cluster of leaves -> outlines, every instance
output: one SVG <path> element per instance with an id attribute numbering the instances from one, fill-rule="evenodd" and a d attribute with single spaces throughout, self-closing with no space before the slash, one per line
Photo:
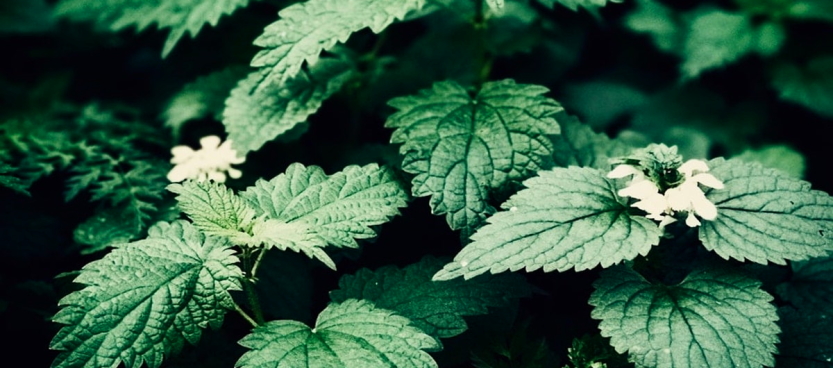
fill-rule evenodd
<path id="1" fill-rule="evenodd" d="M 826 366 L 833 355 L 828 319 L 833 243 L 833 198 L 802 180 L 803 156 L 783 145 L 756 150 L 726 149 L 735 159 L 714 158 L 705 162 L 726 188 L 705 190 L 705 198 L 716 206 L 720 216 L 693 229 L 679 223 L 660 227 L 618 192 L 626 181 L 607 177 L 611 158 L 623 157 L 657 137 L 599 134 L 569 114 L 545 86 L 504 78 L 499 64 L 545 50 L 570 48 L 554 42 L 562 18 L 589 13 L 599 17 L 608 0 L 310 0 L 268 2 L 279 9 L 277 18 L 255 40 L 250 66 L 226 65 L 183 86 L 168 101 L 161 115 L 176 141 L 186 135 L 189 121 L 218 120 L 241 156 L 298 139 L 329 100 L 347 101 L 343 119 L 354 125 L 384 117 L 390 144 L 399 149 L 394 166 L 350 165 L 328 176 L 322 167 L 292 163 L 276 177 L 269 166 L 254 183 L 164 182 L 165 163 L 148 155 L 159 132 L 134 119 L 123 119 L 92 106 L 66 116 L 7 121 L 3 126 L 0 184 L 25 194 L 37 179 L 56 173 L 67 175 L 66 201 L 87 195 L 98 204 L 95 214 L 76 229 L 75 237 L 88 253 L 113 245 L 114 250 L 84 267 L 74 281 L 84 287 L 64 297 L 54 321 L 63 325 L 49 347 L 60 352 L 52 367 L 154 367 L 202 339 L 204 328 L 219 329 L 227 311 L 235 311 L 253 327 L 238 343 L 246 349 L 236 367 L 437 367 L 436 352 L 470 327 L 465 317 L 491 313 L 534 290 L 519 271 L 569 272 L 602 269 L 588 301 L 600 332 L 575 341 L 566 355 L 568 367 L 748 367 L 806 365 Z M 680 86 L 749 58 L 763 59 L 771 74 L 768 81 L 784 101 L 797 103 L 822 116 L 831 116 L 831 56 L 820 54 L 790 57 L 790 27 L 794 22 L 831 21 L 833 12 L 825 0 L 736 0 L 733 8 L 711 4 L 682 10 L 667 2 L 638 0 L 626 6 L 623 27 L 636 34 L 647 33 L 656 48 L 679 59 Z M 267 286 L 295 268 L 271 260 L 280 250 L 300 253 L 333 270 L 408 205 L 410 197 L 426 197 L 431 214 L 443 216 L 450 230 L 459 231 L 462 248 L 451 261 L 429 256 L 403 268 L 390 265 L 343 276 L 312 324 L 283 317 L 260 302 L 282 303 Z M 99 28 L 115 31 L 128 27 L 171 29 L 161 55 L 168 56 L 187 31 L 194 38 L 203 27 L 250 5 L 249 0 L 59 0 L 54 14 L 75 21 L 92 21 Z M 546 341 L 532 340 L 522 326 L 491 352 L 470 358 L 479 367 L 554 365 Z M 749 267 L 770 264 L 792 266 L 791 273 L 766 286 L 771 267 Z M 709 145 L 693 145 L 683 151 L 703 159 L 710 151 Z M 607 112 L 599 126 L 610 126 L 625 110 Z M 165 189 L 176 195 L 174 212 L 164 208 Z M 662 95 L 647 104 L 638 97 L 632 105 L 664 106 Z M 581 86 L 573 96 L 592 95 L 593 87 Z M 390 39 L 414 40 L 411 44 L 390 46 Z M 418 31 L 396 28 L 416 22 Z M 651 119 L 636 115 L 632 125 Z"/>
<path id="2" fill-rule="evenodd" d="M 66 178 L 65 201 L 69 202 L 87 192 L 90 201 L 99 203 L 94 214 L 75 229 L 74 236 L 83 253 L 92 253 L 113 244 L 136 239 L 154 222 L 170 216 L 163 206 L 166 165 L 142 149 L 156 149 L 154 142 L 148 139 L 154 132 L 154 128 L 137 120 L 135 112 L 103 109 L 95 104 L 79 109 L 68 107 L 63 111 L 6 121 L 0 128 L 4 133 L 0 146 L 2 158 L 3 185 L 26 194 L 33 183 L 46 176 L 58 173 Z"/>

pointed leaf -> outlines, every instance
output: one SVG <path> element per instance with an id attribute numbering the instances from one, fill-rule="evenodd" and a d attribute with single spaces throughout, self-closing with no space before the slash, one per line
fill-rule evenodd
<path id="1" fill-rule="evenodd" d="M 299 73 L 304 62 L 313 67 L 318 61 L 321 51 L 330 49 L 339 42 L 346 42 L 352 33 L 368 28 L 375 33 L 379 33 L 394 21 L 403 19 L 409 12 L 419 10 L 424 4 L 424 0 L 310 0 L 288 6 L 279 12 L 279 20 L 266 27 L 263 33 L 253 43 L 266 49 L 257 53 L 250 64 L 255 67 L 261 67 L 267 71 L 261 86 L 272 84 L 281 85 Z"/>
<path id="2" fill-rule="evenodd" d="M 760 289 L 760 282 L 745 276 L 724 270 L 696 270 L 680 283 L 672 286 L 651 283 L 628 267 L 619 266 L 604 272 L 594 285 L 596 289 L 588 302 L 595 307 L 590 316 L 601 321 L 599 327 L 603 336 L 611 338 L 611 345 L 620 353 L 629 352 L 631 361 L 639 367 L 703 367 L 724 368 L 773 366 L 779 329 L 775 322 L 778 317 L 770 295 Z"/>
<path id="3" fill-rule="evenodd" d="M 788 282 L 778 285 L 777 290 L 778 294 L 785 300 L 799 308 L 808 308 L 817 310 L 822 312 L 832 310 L 833 306 L 833 257 L 828 256 L 826 257 L 815 258 L 805 261 L 791 263 L 793 271 L 791 279 Z"/>
<path id="4" fill-rule="evenodd" d="M 328 57 L 320 60 L 307 71 L 302 71 L 296 76 L 281 84 L 268 83 L 262 88 L 258 86 L 265 81 L 266 71 L 252 72 L 235 87 L 226 101 L 226 106 L 223 112 L 223 122 L 235 149 L 239 154 L 244 155 L 248 152 L 259 149 L 263 144 L 291 130 L 298 124 L 303 122 L 318 109 L 325 100 L 340 89 L 342 85 L 352 77 L 356 71 L 353 63 L 345 58 L 333 58 Z"/>
<path id="5" fill-rule="evenodd" d="M 657 243 L 662 232 L 652 220 L 628 214 L 628 207 L 617 198 L 615 184 L 607 179 L 604 172 L 590 168 L 569 167 L 539 172 L 539 176 L 524 181 L 526 188 L 520 191 L 501 206 L 505 210 L 494 215 L 472 236 L 473 242 L 468 245 L 448 264 L 434 276 L 434 280 L 445 280 L 461 276 L 467 279 L 486 272 L 496 273 L 524 269 L 529 272 L 542 268 L 546 272 L 573 269 L 579 271 L 599 266 L 606 267 L 646 254 Z"/>
<path id="6" fill-rule="evenodd" d="M 57 5 L 55 11 L 56 15 L 69 18 L 78 21 L 95 21 L 98 26 L 115 31 L 134 26 L 140 31 L 155 23 L 158 28 L 170 28 L 171 32 L 167 39 L 162 52 L 163 57 L 167 55 L 187 31 L 194 38 L 206 23 L 216 26 L 221 16 L 230 14 L 237 9 L 248 5 L 249 0 L 168 0 L 146 1 L 124 0 L 62 0 Z"/>
<path id="7" fill-rule="evenodd" d="M 227 188 L 224 184 L 211 181 L 194 181 L 190 180 L 179 184 L 171 184 L 166 188 L 177 195 L 176 199 L 180 210 L 190 217 L 195 227 L 207 234 L 224 237 L 236 244 L 254 246 L 259 244 L 249 236 L 255 223 L 255 210 L 244 200 L 233 193 L 231 189 Z"/>
<path id="8" fill-rule="evenodd" d="M 556 3 L 559 3 L 564 6 L 576 12 L 580 6 L 588 9 L 594 9 L 605 6 L 608 1 L 612 3 L 619 3 L 625 0 L 537 0 L 547 6 L 551 8 L 555 6 Z"/>
<path id="9" fill-rule="evenodd" d="M 327 266 L 335 271 L 336 268 L 335 263 L 326 253 L 322 248 L 327 245 L 326 241 L 316 234 L 310 226 L 303 222 L 295 222 L 287 223 L 280 220 L 272 219 L 258 222 L 253 228 L 253 239 L 259 243 L 263 243 L 268 247 L 275 247 L 281 250 L 290 250 L 303 253 L 309 257 L 318 259 Z"/>
<path id="10" fill-rule="evenodd" d="M 290 320 L 272 321 L 256 329 L 241 340 L 240 344 L 251 350 L 243 355 L 235 365 L 242 368 L 281 367 L 314 368 L 422 368 L 437 367 L 436 363 L 424 350 L 436 350 L 441 347 L 436 340 L 409 325 L 409 320 L 390 311 L 374 307 L 370 302 L 351 299 L 339 304 L 331 304 L 319 314 L 315 327 L 311 329 L 302 323 Z"/>
<path id="11" fill-rule="evenodd" d="M 52 368 L 75 367 L 116 367 L 121 361 L 127 368 L 140 367 L 145 363 L 150 367 L 158 367 L 164 357 L 178 352 L 186 340 L 193 345 L 199 340 L 202 327 L 219 328 L 226 310 L 234 308 L 228 290 L 240 290 L 239 280 L 243 272 L 235 265 L 238 261 L 227 243 L 218 238 L 206 237 L 186 221 L 178 221 L 170 224 L 159 222 L 150 229 L 148 238 L 120 246 L 100 260 L 91 262 L 84 267 L 75 281 L 85 285 L 84 289 L 71 293 L 58 303 L 63 307 L 52 320 L 65 325 L 52 340 L 50 348 L 62 351 L 53 363 Z"/>
<path id="12" fill-rule="evenodd" d="M 240 195 L 258 211 L 258 215 L 265 215 L 268 219 L 277 220 L 287 224 L 305 224 L 311 232 L 328 244 L 340 247 L 358 247 L 356 240 L 374 237 L 376 233 L 371 227 L 386 222 L 399 212 L 398 208 L 405 206 L 408 196 L 395 179 L 391 171 L 375 164 L 363 166 L 348 166 L 343 170 L 328 177 L 319 166 L 306 167 L 297 163 L 289 166 L 284 174 L 279 175 L 269 181 L 259 180 Z"/>
<path id="13" fill-rule="evenodd" d="M 826 118 L 833 118 L 833 56 L 813 58 L 804 65 L 783 63 L 777 64 L 774 69 L 771 84 L 779 93 L 780 97 L 784 100 L 801 105 Z"/>
<path id="14" fill-rule="evenodd" d="M 338 303 L 352 298 L 370 301 L 377 307 L 391 310 L 410 319 L 412 324 L 428 334 L 440 338 L 446 338 L 458 335 L 468 328 L 462 316 L 487 314 L 487 308 L 505 305 L 508 299 L 529 296 L 530 288 L 519 275 L 483 275 L 468 281 L 452 280 L 441 282 L 431 282 L 432 275 L 443 267 L 444 261 L 431 257 L 425 257 L 419 262 L 401 269 L 394 266 L 387 266 L 374 271 L 363 269 L 353 275 L 344 275 L 339 282 L 339 289 L 330 292 L 331 300 Z"/>
<path id="15" fill-rule="evenodd" d="M 552 143 L 547 135 L 557 134 L 561 131 L 553 115 L 562 110 L 558 103 L 541 95 L 548 91 L 545 87 L 530 85 L 520 85 L 511 80 L 486 83 L 473 99 L 462 86 L 454 82 L 441 82 L 415 96 L 395 98 L 388 103 L 401 110 L 389 117 L 386 126 L 397 130 L 392 134 L 391 143 L 403 143 L 399 151 L 404 157 L 402 166 L 405 171 L 415 174 L 412 190 L 414 196 L 431 196 L 430 205 L 434 214 L 445 214 L 451 229 L 475 229 L 495 210 L 488 203 L 489 191 L 499 187 L 511 180 L 521 180 L 532 175 L 539 169 L 551 167 Z"/>
<path id="16" fill-rule="evenodd" d="M 724 183 L 725 189 L 705 191 L 706 197 L 718 208 L 718 217 L 712 221 L 704 221 L 700 228 L 699 237 L 705 247 L 726 259 L 733 258 L 741 261 L 748 260 L 765 265 L 768 261 L 778 264 L 785 264 L 785 260 L 801 260 L 824 255 L 833 249 L 833 199 L 826 193 L 810 189 L 809 183 L 791 177 L 777 170 L 765 168 L 757 164 L 733 160 L 716 159 L 709 162 L 710 173 Z"/>
<path id="17" fill-rule="evenodd" d="M 633 148 L 618 140 L 611 140 L 607 135 L 596 133 L 587 125 L 579 122 L 577 118 L 565 114 L 563 118 L 559 116 L 559 121 L 561 128 L 561 134 L 553 138 L 554 150 L 553 157 L 556 165 L 563 167 L 573 166 L 590 167 L 606 170 L 611 168 L 610 158 L 628 156 Z"/>
<path id="18" fill-rule="evenodd" d="M 505 5 L 504 0 L 485 0 L 489 7 L 494 11 L 499 11 L 503 9 Z"/>
<path id="19" fill-rule="evenodd" d="M 776 358 L 776 368 L 833 368 L 833 317 L 828 313 L 829 309 L 816 311 L 798 310 L 788 307 L 783 307 L 778 310 L 780 318 L 779 324 L 782 330 L 781 341 L 777 348 L 779 352 Z"/>
<path id="20" fill-rule="evenodd" d="M 77 226 L 73 233 L 73 237 L 76 243 L 88 245 L 79 252 L 82 254 L 90 254 L 104 249 L 108 246 L 122 243 L 126 243 L 135 238 L 140 234 L 143 228 L 142 224 L 139 220 L 132 212 L 127 209 L 127 202 L 116 206 L 111 206 L 104 204 L 100 205 L 95 214 Z"/>

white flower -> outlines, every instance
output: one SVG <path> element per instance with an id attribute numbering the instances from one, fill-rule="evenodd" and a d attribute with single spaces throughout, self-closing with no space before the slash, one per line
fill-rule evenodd
<path id="1" fill-rule="evenodd" d="M 689 213 L 686 219 L 686 224 L 691 227 L 699 226 L 700 222 L 695 215 L 707 220 L 714 220 L 717 216 L 717 209 L 715 205 L 707 199 L 698 184 L 716 189 L 720 189 L 724 188 L 723 183 L 711 174 L 703 173 L 694 174 L 695 171 L 705 172 L 709 170 L 705 162 L 698 160 L 690 160 L 680 166 L 678 170 L 685 175 L 685 179 L 683 183 L 676 187 L 666 190 L 665 197 L 671 211 L 685 211 Z"/>
<path id="2" fill-rule="evenodd" d="M 239 164 L 245 162 L 245 158 L 237 157 L 236 151 L 231 148 L 231 141 L 227 140 L 221 144 L 219 136 L 211 135 L 200 139 L 201 149 L 196 150 L 184 145 L 177 146 L 170 149 L 173 156 L 170 162 L 176 164 L 166 177 L 172 182 L 178 182 L 187 179 L 194 179 L 201 181 L 208 179 L 220 182 L 226 182 L 226 171 L 231 178 L 239 178 L 242 174 L 240 170 L 232 168 L 230 164 Z"/>
<path id="3" fill-rule="evenodd" d="M 717 207 L 707 199 L 698 184 L 700 184 L 716 189 L 723 189 L 723 183 L 711 174 L 703 173 L 709 170 L 705 162 L 700 160 L 689 160 L 680 166 L 678 171 L 684 175 L 684 179 L 682 183 L 661 193 L 658 184 L 647 178 L 639 168 L 629 165 L 619 165 L 606 176 L 612 178 L 623 178 L 627 176 L 634 176 L 626 187 L 617 192 L 620 196 L 638 199 L 632 206 L 641 209 L 647 213 L 646 217 L 660 222 L 659 226 L 663 228 L 667 225 L 676 221 L 675 213 L 687 213 L 686 224 L 690 227 L 695 227 L 701 224 L 696 216 L 709 220 L 715 219 L 717 215 Z"/>

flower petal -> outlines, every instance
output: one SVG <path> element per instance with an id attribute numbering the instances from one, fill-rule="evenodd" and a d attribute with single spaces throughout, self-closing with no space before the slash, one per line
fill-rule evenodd
<path id="1" fill-rule="evenodd" d="M 242 176 L 242 172 L 240 170 L 232 168 L 229 168 L 228 170 L 228 174 L 230 178 L 236 179 L 240 178 Z"/>
<path id="2" fill-rule="evenodd" d="M 629 186 L 618 191 L 618 194 L 623 197 L 630 197 L 642 200 L 658 194 L 659 188 L 652 182 L 648 180 L 643 180 L 633 183 Z"/>
<path id="3" fill-rule="evenodd" d="M 630 175 L 642 174 L 636 167 L 629 165 L 619 165 L 607 174 L 607 178 L 623 178 Z"/>
<path id="4" fill-rule="evenodd" d="M 209 171 L 208 174 L 208 179 L 212 180 L 219 183 L 224 183 L 226 180 L 226 176 L 223 172 L 217 171 Z"/>
<path id="5" fill-rule="evenodd" d="M 693 211 L 699 216 L 704 219 L 709 220 L 714 220 L 717 216 L 717 209 L 715 205 L 704 196 L 701 191 L 700 196 L 695 196 L 691 197 L 691 204 Z"/>
<path id="6" fill-rule="evenodd" d="M 694 212 L 690 212 L 687 217 L 686 220 L 686 224 L 690 227 L 696 227 L 700 225 L 701 224 L 699 220 L 695 217 Z"/>
<path id="7" fill-rule="evenodd" d="M 216 150 L 220 144 L 221 140 L 218 136 L 214 135 L 209 135 L 211 136 L 207 136 L 200 139 L 200 144 L 202 148 L 202 149 L 209 150 Z"/>
<path id="8" fill-rule="evenodd" d="M 172 182 L 180 182 L 186 179 L 193 178 L 196 172 L 195 168 L 193 166 L 185 164 L 179 164 L 175 165 L 167 175 L 167 179 Z"/>
<path id="9" fill-rule="evenodd" d="M 674 188 L 666 189 L 665 195 L 665 199 L 667 202 L 668 207 L 675 211 L 686 211 L 690 210 L 691 205 L 691 201 L 689 196 L 690 186 L 683 183 L 684 184 Z M 694 189 L 698 190 L 696 184 Z"/>
<path id="10" fill-rule="evenodd" d="M 188 160 L 194 156 L 195 152 L 191 147 L 184 145 L 180 145 L 172 148 L 171 153 L 174 157 L 169 161 L 174 164 L 179 164 L 184 162 Z"/>
<path id="11" fill-rule="evenodd" d="M 646 217 L 658 219 L 655 217 L 660 216 L 664 213 L 667 208 L 667 203 L 665 197 L 661 194 L 657 193 L 633 204 L 632 207 L 640 209 L 650 214 Z"/>
<path id="12" fill-rule="evenodd" d="M 693 171 L 699 171 L 704 172 L 709 171 L 707 164 L 701 160 L 691 159 L 681 165 L 678 170 L 683 173 L 684 173 L 687 178 L 692 176 Z"/>
<path id="13" fill-rule="evenodd" d="M 724 183 L 718 179 L 711 174 L 701 173 L 693 176 L 689 179 L 701 184 L 716 189 L 724 189 Z"/>

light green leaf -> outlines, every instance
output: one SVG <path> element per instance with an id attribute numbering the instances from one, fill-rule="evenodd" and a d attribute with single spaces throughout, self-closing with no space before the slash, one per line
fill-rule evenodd
<path id="1" fill-rule="evenodd" d="M 778 310 L 780 318 L 779 324 L 782 330 L 776 363 L 776 368 L 828 368 L 833 367 L 833 317 L 828 313 L 829 309 L 816 311 L 798 310 L 788 307 L 783 307 Z"/>
<path id="2" fill-rule="evenodd" d="M 284 174 L 279 175 L 269 181 L 259 180 L 240 195 L 256 209 L 258 215 L 265 215 L 268 219 L 280 221 L 287 224 L 303 224 L 326 244 L 342 247 L 358 247 L 357 239 L 364 239 L 376 236 L 373 226 L 380 225 L 399 213 L 398 208 L 406 206 L 407 194 L 395 179 L 391 171 L 375 164 L 363 166 L 348 166 L 343 170 L 328 177 L 319 166 L 306 167 L 297 163 L 289 166 Z"/>
<path id="3" fill-rule="evenodd" d="M 146 239 L 119 246 L 102 259 L 87 264 L 74 281 L 86 285 L 82 290 L 71 293 L 58 303 L 64 308 L 53 317 L 54 321 L 65 325 L 51 342 L 50 348 L 62 351 L 53 363 L 52 368 L 87 367 L 114 367 L 122 363 L 128 368 L 137 368 L 146 363 L 150 367 L 159 367 L 164 357 L 178 352 L 186 341 L 194 345 L 199 340 L 202 327 L 219 328 L 226 310 L 234 308 L 229 290 L 239 290 L 242 271 L 235 265 L 238 261 L 227 243 L 219 238 L 206 237 L 186 221 L 178 221 L 170 224 L 161 222 L 152 227 Z"/>
<path id="4" fill-rule="evenodd" d="M 102 250 L 111 245 L 129 242 L 138 236 L 143 229 L 143 225 L 139 219 L 127 208 L 129 203 L 123 203 L 116 206 L 110 206 L 106 204 L 100 204 L 95 214 L 77 226 L 73 233 L 74 241 L 87 246 L 80 250 L 80 254 L 89 254 Z"/>
<path id="5" fill-rule="evenodd" d="M 496 273 L 524 269 L 529 272 L 542 268 L 546 272 L 573 269 L 580 271 L 598 266 L 607 267 L 648 253 L 652 246 L 657 244 L 662 232 L 654 222 L 644 217 L 628 214 L 628 208 L 616 195 L 616 185 L 605 177 L 605 173 L 597 169 L 570 167 L 538 172 L 539 176 L 524 181 L 526 188 L 520 191 L 501 206 L 505 210 L 496 214 L 472 236 L 473 242 L 468 245 L 442 270 L 434 275 L 434 280 L 445 280 L 461 276 L 467 279 L 486 272 Z"/>
<path id="6" fill-rule="evenodd" d="M 504 7 L 505 5 L 504 0 L 484 0 L 493 11 L 501 11 Z"/>
<path id="7" fill-rule="evenodd" d="M 812 59 L 804 65 L 798 65 L 785 63 L 777 64 L 773 72 L 771 83 L 783 100 L 798 104 L 824 117 L 833 118 L 833 56 L 826 56 Z"/>
<path id="8" fill-rule="evenodd" d="M 715 9 L 708 9 L 696 12 L 689 26 L 689 33 L 685 42 L 683 53 L 685 59 L 681 66 L 684 77 L 689 78 L 695 77 L 706 70 L 723 66 L 737 60 L 753 49 L 755 40 L 755 32 L 750 20 L 746 15 L 731 13 Z"/>
<path id="9" fill-rule="evenodd" d="M 258 328 L 241 340 L 240 344 L 251 350 L 245 353 L 236 364 L 237 367 L 248 368 L 285 367 L 308 368 L 422 368 L 437 367 L 436 363 L 426 351 L 439 350 L 441 344 L 430 336 L 409 325 L 409 320 L 390 311 L 374 307 L 370 302 L 351 299 L 339 304 L 331 304 L 320 313 L 313 329 L 299 322 L 288 320 L 272 321 Z"/>
<path id="10" fill-rule="evenodd" d="M 230 67 L 200 77 L 186 85 L 169 100 L 162 116 L 166 126 L 170 127 L 177 137 L 183 125 L 189 121 L 208 117 L 222 121 L 223 103 L 240 78 L 246 75 L 247 68 L 237 67 Z"/>
<path id="11" fill-rule="evenodd" d="M 0 161 L 0 186 L 4 187 L 9 188 L 19 193 L 31 196 L 31 194 L 27 191 L 30 185 L 15 173 L 15 168 L 8 164 L 4 162 Z"/>
<path id="12" fill-rule="evenodd" d="M 307 224 L 303 222 L 297 222 L 287 223 L 280 220 L 272 219 L 267 220 L 256 223 L 252 231 L 254 240 L 259 243 L 262 243 L 268 247 L 275 247 L 281 250 L 290 250 L 303 253 L 311 258 L 315 258 L 319 260 L 331 269 L 335 270 L 336 266 L 334 262 L 326 253 L 322 248 L 328 243 L 321 237 Z"/>
<path id="13" fill-rule="evenodd" d="M 755 14 L 762 14 L 775 19 L 785 18 L 806 19 L 816 19 L 820 20 L 833 21 L 833 3 L 828 0 L 735 0 L 735 2 L 747 12 Z"/>
<path id="14" fill-rule="evenodd" d="M 541 3 L 550 8 L 554 7 L 557 2 L 564 6 L 576 12 L 580 6 L 588 9 L 595 9 L 607 5 L 608 1 L 612 3 L 620 3 L 625 0 L 537 0 Z"/>
<path id="15" fill-rule="evenodd" d="M 833 247 L 833 199 L 826 193 L 810 189 L 809 183 L 793 178 L 777 170 L 765 168 L 757 164 L 733 160 L 714 159 L 709 162 L 710 173 L 723 182 L 726 188 L 718 190 L 710 189 L 705 191 L 707 199 L 716 205 L 719 214 L 714 221 L 704 221 L 700 228 L 699 237 L 705 247 L 726 259 L 733 258 L 741 261 L 748 260 L 762 264 L 769 262 L 785 265 L 785 260 L 802 260 L 827 254 Z"/>
<path id="16" fill-rule="evenodd" d="M 281 84 L 270 83 L 264 79 L 268 71 L 257 71 L 250 74 L 235 87 L 226 101 L 222 119 L 234 147 L 239 154 L 244 155 L 250 151 L 257 150 L 265 143 L 291 130 L 318 110 L 323 101 L 339 90 L 356 72 L 355 66 L 349 59 L 328 57 L 321 59 L 307 71 L 301 71 L 294 77 Z M 261 88 L 262 83 L 268 84 Z"/>
<path id="17" fill-rule="evenodd" d="M 799 179 L 803 178 L 806 165 L 804 157 L 801 153 L 786 145 L 770 145 L 755 149 L 748 149 L 736 156 L 732 157 L 747 162 L 756 162 L 766 167 L 778 169 L 792 177 Z"/>
<path id="18" fill-rule="evenodd" d="M 379 308 L 389 309 L 411 320 L 412 325 L 430 335 L 440 338 L 446 338 L 458 335 L 466 330 L 467 326 L 463 316 L 484 314 L 488 312 L 487 307 L 498 307 L 506 304 L 509 299 L 522 297 L 530 295 L 530 288 L 519 275 L 483 275 L 468 281 L 452 280 L 441 282 L 434 282 L 430 279 L 434 273 L 441 269 L 444 262 L 438 258 L 426 257 L 419 262 L 401 269 L 394 266 L 387 266 L 374 271 L 366 269 L 359 270 L 355 275 L 344 275 L 339 282 L 339 289 L 330 292 L 331 301 L 339 303 L 349 299 L 359 299 L 369 301 Z"/>
<path id="19" fill-rule="evenodd" d="M 637 5 L 636 10 L 628 14 L 625 19 L 625 23 L 630 30 L 640 33 L 647 33 L 651 38 L 658 49 L 667 52 L 675 52 L 683 41 L 684 34 L 681 19 L 676 18 L 674 12 L 669 8 L 654 0 L 636 0 Z"/>
<path id="20" fill-rule="evenodd" d="M 255 216 L 255 211 L 246 201 L 234 194 L 234 192 L 223 184 L 211 181 L 194 181 L 190 180 L 179 184 L 170 184 L 166 188 L 177 195 L 176 199 L 180 210 L 190 217 L 195 227 L 207 234 L 226 238 L 236 245 L 256 246 L 260 243 L 250 235 L 256 223 Z"/>
<path id="21" fill-rule="evenodd" d="M 760 289 L 760 282 L 745 276 L 724 270 L 701 270 L 693 272 L 677 285 L 653 284 L 628 267 L 618 266 L 602 273 L 588 302 L 594 306 L 591 317 L 601 321 L 599 327 L 603 336 L 611 338 L 611 345 L 620 353 L 628 352 L 631 360 L 638 367 L 680 367 L 747 368 L 773 366 L 779 329 L 775 322 L 778 318 L 771 296 Z"/>
<path id="22" fill-rule="evenodd" d="M 618 140 L 611 140 L 607 135 L 596 133 L 588 126 L 579 122 L 577 118 L 564 114 L 563 118 L 559 115 L 559 120 L 561 128 L 561 134 L 553 138 L 554 150 L 553 157 L 556 165 L 563 167 L 574 166 L 589 167 L 605 170 L 611 169 L 610 158 L 628 156 L 633 148 Z"/>
<path id="23" fill-rule="evenodd" d="M 267 71 L 260 86 L 265 86 L 271 83 L 281 85 L 299 73 L 304 63 L 313 66 L 318 62 L 321 51 L 330 49 L 339 42 L 346 42 L 352 33 L 368 28 L 375 33 L 379 33 L 397 19 L 401 20 L 410 12 L 418 10 L 424 5 L 424 0 L 309 0 L 288 6 L 279 12 L 279 20 L 266 27 L 263 33 L 253 43 L 265 49 L 254 56 L 251 66 L 260 67 Z"/>
<path id="24" fill-rule="evenodd" d="M 162 52 L 163 57 L 167 55 L 187 31 L 194 38 L 206 23 L 215 27 L 221 16 L 232 13 L 237 9 L 248 5 L 249 0 L 92 0 L 60 0 L 55 9 L 55 14 L 62 17 L 66 17 L 76 21 L 95 21 L 97 26 L 115 31 L 134 26 L 140 31 L 155 23 L 158 28 L 170 28 L 171 32 L 167 39 Z"/>
<path id="25" fill-rule="evenodd" d="M 412 193 L 416 196 L 431 196 L 430 205 L 434 214 L 445 214 L 451 229 L 475 229 L 495 210 L 488 204 L 489 192 L 513 180 L 522 180 L 532 175 L 538 170 L 551 166 L 553 147 L 548 135 L 558 134 L 560 129 L 553 115 L 563 109 L 555 100 L 541 96 L 549 90 L 540 86 L 517 84 L 511 80 L 485 83 L 473 99 L 466 89 L 454 82 L 441 82 L 415 96 L 395 98 L 388 103 L 401 111 L 389 116 L 386 127 L 395 128 L 390 143 L 401 143 L 400 152 L 404 157 L 402 166 L 405 171 L 416 175 L 413 180 Z"/>
<path id="26" fill-rule="evenodd" d="M 833 310 L 833 274 L 833 257 L 827 256 L 799 262 L 795 262 L 791 264 L 793 272 L 791 279 L 787 282 L 778 285 L 777 289 L 778 295 L 788 302 L 802 309 L 807 308 L 823 312 Z"/>

